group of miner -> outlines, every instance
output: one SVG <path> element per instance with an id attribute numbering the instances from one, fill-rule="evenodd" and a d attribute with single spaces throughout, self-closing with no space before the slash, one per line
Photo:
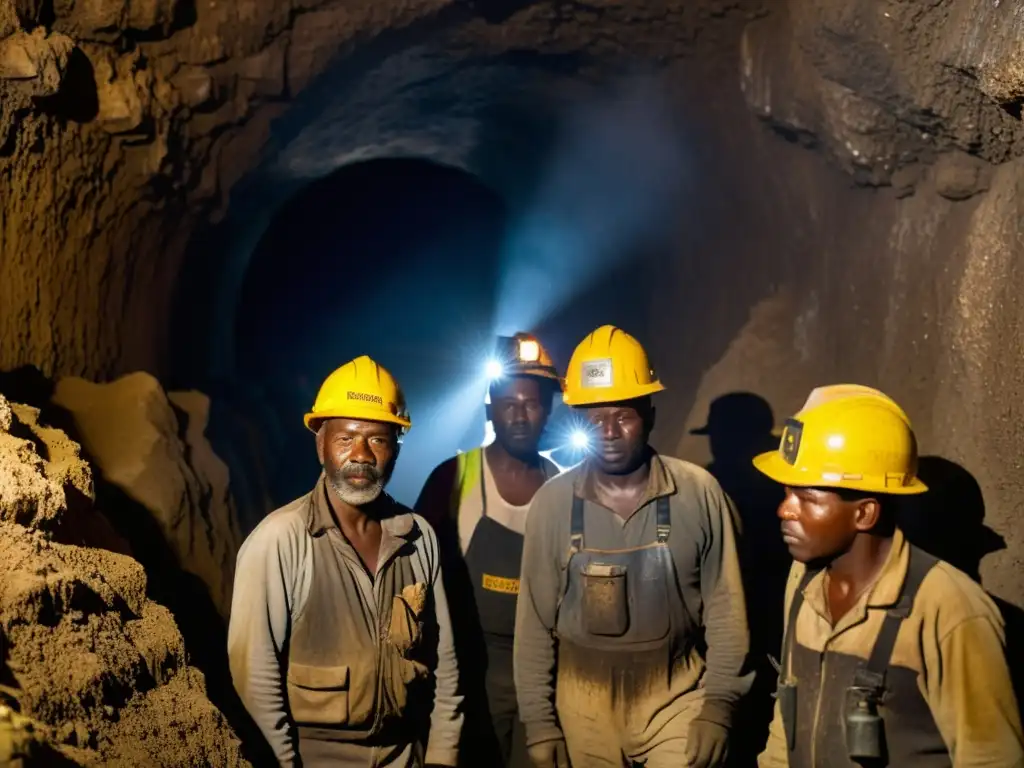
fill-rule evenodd
<path id="1" fill-rule="evenodd" d="M 486 407 L 494 441 L 450 458 L 433 469 L 412 511 L 385 493 L 411 421 L 401 389 L 388 371 L 366 355 L 341 366 L 325 380 L 304 423 L 313 434 L 322 472 L 311 492 L 270 514 L 248 536 L 238 554 L 227 647 L 234 686 L 281 767 L 514 768 L 709 768 L 734 765 L 744 746 L 762 768 L 889 766 L 1024 768 L 1024 736 L 1007 658 L 1004 622 L 996 605 L 976 581 L 910 542 L 899 525 L 901 504 L 929 490 L 918 476 L 918 445 L 910 420 L 899 404 L 877 389 L 849 384 L 818 387 L 784 425 L 776 449 L 755 456 L 754 468 L 780 488 L 779 531 L 773 541 L 747 541 L 735 503 L 708 470 L 652 449 L 656 394 L 664 389 L 639 341 L 619 328 L 603 325 L 577 345 L 563 378 L 536 337 L 523 332 L 507 339 L 503 375 L 491 380 Z M 785 595 L 768 743 L 753 744 L 737 713 L 757 689 L 742 553 L 777 544 L 780 535 L 792 559 Z M 593 435 L 582 461 L 564 471 L 537 451 L 556 396 Z"/>

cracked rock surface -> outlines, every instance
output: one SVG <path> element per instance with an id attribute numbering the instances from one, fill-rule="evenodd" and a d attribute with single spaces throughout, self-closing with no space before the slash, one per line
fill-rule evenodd
<path id="1" fill-rule="evenodd" d="M 101 526 L 100 513 L 91 507 L 93 484 L 90 468 L 80 457 L 79 447 L 60 430 L 41 425 L 37 409 L 10 403 L 0 395 L 0 631 L 5 656 L 0 683 L 0 761 L 22 759 L 22 765 L 57 766 L 248 766 L 222 714 L 208 701 L 203 676 L 186 662 L 184 644 L 169 610 L 147 598 L 147 577 L 141 565 L 130 557 L 99 546 L 93 531 Z M 91 532 L 91 539 L 81 541 L 81 532 Z M 83 545 L 61 542 L 79 539 Z M 34 517 L 23 511 L 37 509 Z"/>

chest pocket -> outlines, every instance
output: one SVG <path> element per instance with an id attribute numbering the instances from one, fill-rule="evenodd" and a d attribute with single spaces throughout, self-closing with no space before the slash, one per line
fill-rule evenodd
<path id="1" fill-rule="evenodd" d="M 571 532 L 571 545 L 566 577 L 566 590 L 558 610 L 556 629 L 559 636 L 584 647 L 640 650 L 661 645 L 675 630 L 685 632 L 686 628 L 676 601 L 670 601 L 670 587 L 676 583 L 672 557 L 666 543 L 670 532 L 669 504 L 666 497 L 657 501 L 657 541 L 637 548 L 619 551 L 588 550 L 583 543 L 583 500 L 574 496 Z"/>
<path id="2" fill-rule="evenodd" d="M 349 666 L 315 666 L 292 663 L 288 665 L 287 678 L 287 692 L 290 712 L 297 725 L 337 726 L 346 725 L 349 720 Z"/>

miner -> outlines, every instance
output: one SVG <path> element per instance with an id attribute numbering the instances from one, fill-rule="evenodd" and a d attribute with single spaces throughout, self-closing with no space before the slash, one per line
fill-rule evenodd
<path id="1" fill-rule="evenodd" d="M 228 640 L 230 666 L 235 687 L 283 766 L 386 766 L 416 768 L 426 765 L 455 766 L 462 717 L 455 654 L 436 536 L 429 524 L 383 492 L 399 454 L 400 437 L 411 425 L 400 388 L 386 369 L 364 355 L 338 368 L 324 382 L 304 423 L 313 432 L 322 473 L 311 492 L 267 516 L 247 538 L 238 554 Z"/>
<path id="2" fill-rule="evenodd" d="M 591 431 L 593 448 L 581 464 L 546 483 L 535 496 L 527 520 L 514 649 L 515 682 L 530 755 L 535 766 L 605 767 L 615 768 L 635 762 L 648 768 L 708 767 L 724 764 L 733 710 L 753 682 L 747 669 L 748 631 L 736 540 L 737 516 L 733 504 L 710 474 L 694 465 L 658 453 L 647 443 L 656 419 L 651 396 L 663 389 L 638 341 L 620 329 L 606 325 L 589 334 L 573 352 L 565 381 L 564 400 Z"/>
<path id="3" fill-rule="evenodd" d="M 500 768 L 511 764 L 513 750 L 519 762 L 526 754 L 513 679 L 513 639 L 526 516 L 532 499 L 544 482 L 558 472 L 558 467 L 537 452 L 552 407 L 553 395 L 561 390 L 560 378 L 548 353 L 533 335 L 522 333 L 500 339 L 490 378 L 486 416 L 493 426 L 494 440 L 488 446 L 461 453 L 439 465 L 428 478 L 415 508 L 438 530 L 463 685 L 466 696 L 466 721 L 460 758 L 466 768 Z"/>
<path id="4" fill-rule="evenodd" d="M 852 384 L 814 389 L 802 410 L 787 422 L 778 449 L 755 457 L 756 469 L 786 488 L 779 510 L 782 537 L 794 560 L 786 591 L 787 616 L 774 715 L 767 745 L 758 762 L 760 767 L 812 768 L 816 766 L 1024 766 L 1024 742 L 1018 709 L 1005 656 L 1003 621 L 996 606 L 979 585 L 962 572 L 909 543 L 895 520 L 902 499 L 928 491 L 917 476 L 917 441 L 906 413 L 891 399 L 877 390 Z"/>

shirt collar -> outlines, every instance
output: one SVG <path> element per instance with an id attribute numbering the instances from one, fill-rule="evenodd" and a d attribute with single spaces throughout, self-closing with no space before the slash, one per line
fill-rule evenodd
<path id="1" fill-rule="evenodd" d="M 890 550 L 874 584 L 836 624 L 834 631 L 838 632 L 865 619 L 868 608 L 886 609 L 895 606 L 898 601 L 907 575 L 910 553 L 910 545 L 902 531 L 897 527 L 893 536 Z M 804 590 L 804 600 L 821 616 L 828 619 L 829 613 L 825 591 L 825 572 L 824 568 L 810 580 Z"/>
<path id="2" fill-rule="evenodd" d="M 674 495 L 677 489 L 675 481 L 665 464 L 654 449 L 649 449 L 650 455 L 650 469 L 646 489 L 634 512 L 640 510 L 654 500 L 661 497 Z M 601 503 L 596 492 L 595 479 L 596 470 L 588 458 L 583 464 L 573 483 L 574 494 L 584 500 L 600 505 Z"/>
<path id="3" fill-rule="evenodd" d="M 322 472 L 312 492 L 307 513 L 307 529 L 311 536 L 317 537 L 332 528 L 340 529 L 331 507 L 327 494 L 326 475 Z M 393 507 L 394 513 L 383 518 L 380 522 L 385 537 L 411 539 L 418 533 L 418 527 L 411 513 L 386 493 L 382 495 L 384 501 Z"/>

